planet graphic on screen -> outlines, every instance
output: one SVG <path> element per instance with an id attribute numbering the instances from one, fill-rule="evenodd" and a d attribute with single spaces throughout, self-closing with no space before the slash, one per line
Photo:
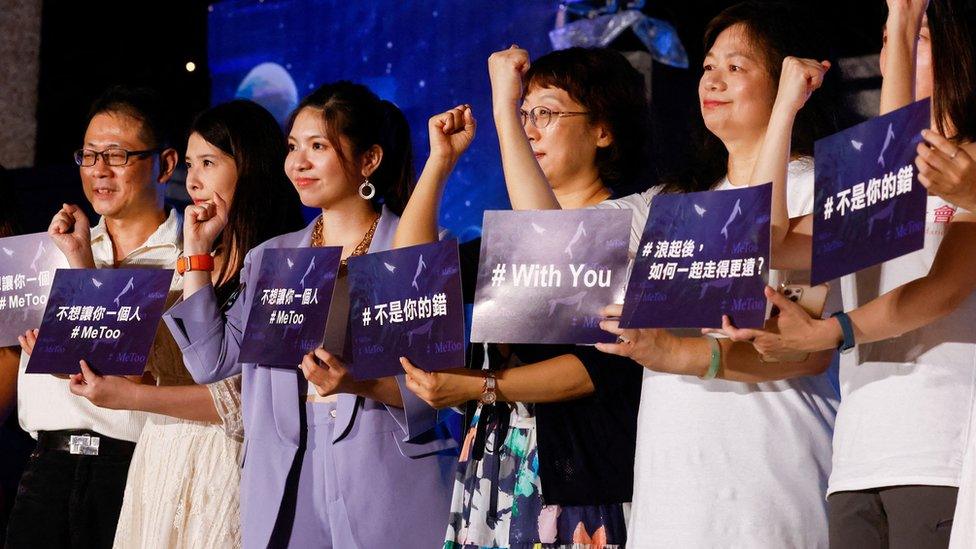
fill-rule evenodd
<path id="1" fill-rule="evenodd" d="M 278 64 L 271 62 L 264 62 L 251 69 L 241 82 L 235 93 L 236 98 L 252 100 L 268 110 L 280 124 L 284 125 L 291 111 L 298 105 L 298 94 L 296 84 L 285 68 Z"/>

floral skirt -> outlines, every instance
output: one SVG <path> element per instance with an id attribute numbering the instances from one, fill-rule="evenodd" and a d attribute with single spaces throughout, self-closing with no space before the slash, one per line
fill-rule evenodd
<path id="1" fill-rule="evenodd" d="M 444 549 L 470 549 L 493 548 L 526 549 L 547 548 L 600 549 L 623 548 L 626 540 L 626 514 L 629 510 L 629 504 L 582 506 L 563 506 L 544 503 L 541 489 L 535 420 L 531 409 L 519 403 L 512 411 L 506 428 L 491 422 L 485 427 L 483 452 L 474 451 L 478 423 L 483 410 L 479 408 L 465 437 L 456 475 L 451 511 Z"/>

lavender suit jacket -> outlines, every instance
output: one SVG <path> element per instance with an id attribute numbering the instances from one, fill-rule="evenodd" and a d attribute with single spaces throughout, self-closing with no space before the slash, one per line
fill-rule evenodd
<path id="1" fill-rule="evenodd" d="M 246 547 L 265 547 L 273 531 L 287 479 L 302 438 L 299 391 L 296 370 L 238 363 L 238 355 L 264 249 L 310 246 L 313 223 L 303 230 L 273 238 L 248 252 L 240 276 L 246 286 L 242 295 L 228 311 L 222 314 L 211 287 L 202 289 L 169 310 L 163 318 L 183 352 L 186 366 L 198 384 L 210 383 L 242 372 L 242 410 L 245 432 L 245 472 L 241 487 L 243 539 Z M 401 375 L 398 380 L 405 406 L 401 409 L 345 393 L 338 397 L 333 439 L 337 477 L 352 479 L 358 488 L 343 497 L 352 533 L 383 529 L 387 536 L 408 535 L 412 531 L 432 529 L 442 541 L 450 504 L 452 471 L 444 471 L 457 459 L 445 458 L 457 445 L 444 429 L 437 429 L 437 412 L 406 389 Z M 394 439 L 402 455 L 378 455 L 365 445 L 350 433 L 373 433 L 390 427 L 389 415 L 393 417 Z M 368 252 L 383 251 L 390 246 L 399 218 L 384 207 Z M 376 503 L 399 499 L 396 513 L 374 513 L 384 507 Z M 418 487 L 418 478 L 429 478 L 433 485 Z M 377 514 L 395 514 L 380 518 Z"/>

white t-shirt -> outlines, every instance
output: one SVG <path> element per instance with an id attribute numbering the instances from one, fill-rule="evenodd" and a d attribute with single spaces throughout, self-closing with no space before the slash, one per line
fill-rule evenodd
<path id="1" fill-rule="evenodd" d="M 898 485 L 916 485 L 959 486 L 976 386 L 976 297 L 975 293 L 967 297 L 953 313 L 929 325 L 888 340 L 858 346 L 855 352 L 842 356 L 840 377 L 842 400 L 836 423 L 833 470 L 830 480 L 829 492 L 866 489 Z M 957 209 L 938 197 L 930 196 L 928 201 L 924 249 L 845 277 L 843 288 L 845 310 L 851 310 L 910 281 L 927 275 L 949 223 Z"/>
<path id="2" fill-rule="evenodd" d="M 125 410 L 112 410 L 96 406 L 85 398 L 70 393 L 68 380 L 45 374 L 26 374 L 25 370 L 29 357 L 22 352 L 18 381 L 18 412 L 21 427 L 36 439 L 38 431 L 71 430 L 90 430 L 112 438 L 134 442 L 138 441 L 147 416 L 145 412 Z M 173 269 L 182 248 L 182 219 L 174 208 L 166 220 L 147 240 L 143 245 L 133 251 L 120 262 L 120 267 L 147 266 Z M 97 268 L 111 268 L 113 264 L 113 246 L 102 219 L 91 231 L 93 255 Z M 171 294 L 182 292 L 182 277 L 176 275 L 170 289 Z M 164 327 L 160 327 L 156 339 L 169 337 Z M 150 361 L 163 350 L 154 347 Z M 180 359 L 175 343 L 173 348 L 177 350 L 176 361 Z"/>
<path id="3" fill-rule="evenodd" d="M 824 495 L 830 469 L 832 428 L 838 402 L 831 369 L 828 373 L 782 381 L 752 384 L 644 371 L 638 426 L 634 494 L 629 525 L 629 548 L 694 548 L 712 547 L 763 548 L 827 548 L 827 519 Z M 791 218 L 812 212 L 813 196 L 812 161 L 791 162 L 788 190 Z M 638 199 L 626 197 L 612 207 L 634 208 L 634 230 L 642 232 L 653 190 Z M 718 188 L 731 187 L 726 180 Z"/>
<path id="4" fill-rule="evenodd" d="M 651 199 L 660 192 L 661 187 L 652 187 L 641 193 L 636 193 L 618 199 L 606 200 L 591 207 L 595 209 L 617 209 L 630 210 L 632 214 L 632 225 L 630 233 L 629 251 L 632 258 L 636 253 L 648 218 Z"/>

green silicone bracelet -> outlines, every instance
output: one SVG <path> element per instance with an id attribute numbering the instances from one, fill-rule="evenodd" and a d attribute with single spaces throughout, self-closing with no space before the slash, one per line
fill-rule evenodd
<path id="1" fill-rule="evenodd" d="M 717 338 L 709 337 L 705 336 L 709 342 L 711 351 L 710 356 L 710 365 L 705 375 L 701 376 L 701 379 L 710 380 L 715 378 L 721 365 L 721 347 Z"/>

